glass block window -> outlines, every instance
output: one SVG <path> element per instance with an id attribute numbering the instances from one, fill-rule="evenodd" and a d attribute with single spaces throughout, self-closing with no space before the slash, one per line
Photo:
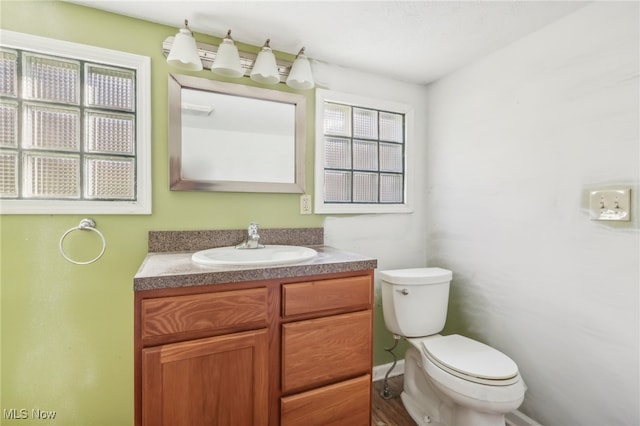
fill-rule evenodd
<path id="1" fill-rule="evenodd" d="M 383 111 L 329 102 L 324 103 L 324 132 L 325 158 L 323 166 L 324 172 L 324 200 L 328 203 L 364 203 L 371 204 L 404 202 L 404 174 L 405 114 Z"/>
<path id="2" fill-rule="evenodd" d="M 411 108 L 405 105 L 369 99 L 326 90 L 318 89 L 316 93 L 316 213 L 408 212 L 407 195 L 407 157 L 409 120 Z"/>
<path id="3" fill-rule="evenodd" d="M 60 210 L 48 213 L 149 213 L 148 187 L 140 186 L 141 170 L 147 171 L 146 163 L 141 162 L 141 154 L 148 162 L 149 144 L 145 133 L 138 130 L 148 128 L 148 111 L 139 111 L 139 93 L 148 93 L 148 88 L 139 88 L 142 79 L 146 87 L 150 67 L 148 58 L 50 39 L 3 31 L 0 49 L 0 200 L 3 210 L 13 202 L 25 202 L 19 205 L 39 205 L 38 212 L 47 212 L 42 206 L 67 206 Z M 31 213 L 13 209 L 10 213 Z M 108 204 L 119 206 L 102 208 Z M 3 45 L 6 38 L 9 46 Z"/>

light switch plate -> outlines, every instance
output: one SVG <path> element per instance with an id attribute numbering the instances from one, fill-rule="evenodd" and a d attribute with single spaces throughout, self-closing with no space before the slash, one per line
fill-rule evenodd
<path id="1" fill-rule="evenodd" d="M 590 192 L 590 216 L 591 220 L 615 221 L 630 221 L 630 195 L 631 191 L 630 188 L 618 188 L 616 189 L 609 189 L 595 190 Z"/>

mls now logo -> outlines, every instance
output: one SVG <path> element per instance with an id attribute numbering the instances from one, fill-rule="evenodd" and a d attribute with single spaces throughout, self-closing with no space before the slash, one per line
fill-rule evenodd
<path id="1" fill-rule="evenodd" d="M 56 411 L 47 411 L 34 408 L 30 410 L 22 408 L 22 409 L 13 408 L 11 409 L 3 409 L 3 418 L 9 420 L 22 420 L 30 418 L 35 419 L 41 420 L 54 419 L 56 416 Z"/>

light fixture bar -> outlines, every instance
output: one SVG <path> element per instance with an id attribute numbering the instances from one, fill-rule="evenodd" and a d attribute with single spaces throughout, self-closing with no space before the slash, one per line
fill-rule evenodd
<path id="1" fill-rule="evenodd" d="M 216 56 L 218 48 L 217 46 L 198 42 L 196 44 L 200 58 L 205 69 L 210 69 Z M 257 54 L 247 52 L 239 51 L 241 65 L 245 76 L 249 76 L 257 56 Z M 292 66 L 292 62 L 280 60 L 276 58 L 276 62 L 278 73 L 280 76 L 280 82 L 284 83 L 286 81 Z M 174 43 L 174 36 L 168 36 L 163 42 L 163 53 L 165 57 L 167 57 Z"/>

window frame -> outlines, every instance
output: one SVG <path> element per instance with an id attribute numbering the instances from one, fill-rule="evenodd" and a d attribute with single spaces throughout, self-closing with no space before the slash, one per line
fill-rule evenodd
<path id="1" fill-rule="evenodd" d="M 397 102 L 377 99 L 341 92 L 324 89 L 316 89 L 315 119 L 315 200 L 314 212 L 320 214 L 350 214 L 409 213 L 414 212 L 411 203 L 413 196 L 412 189 L 413 183 L 412 146 L 414 142 L 413 124 L 415 112 L 412 106 Z M 404 163 L 404 203 L 332 203 L 324 201 L 324 175 L 325 169 L 324 164 L 325 154 L 324 131 L 325 102 L 341 103 L 350 106 L 402 114 L 405 118 Z"/>
<path id="2" fill-rule="evenodd" d="M 93 46 L 0 29 L 0 39 L 3 47 L 29 51 L 46 55 L 58 56 L 63 58 L 94 62 L 103 65 L 133 69 L 136 73 L 136 121 L 135 125 L 136 139 L 136 153 L 135 200 L 61 200 L 39 199 L 0 199 L 0 214 L 152 214 L 151 147 L 151 61 L 150 57 Z"/>

